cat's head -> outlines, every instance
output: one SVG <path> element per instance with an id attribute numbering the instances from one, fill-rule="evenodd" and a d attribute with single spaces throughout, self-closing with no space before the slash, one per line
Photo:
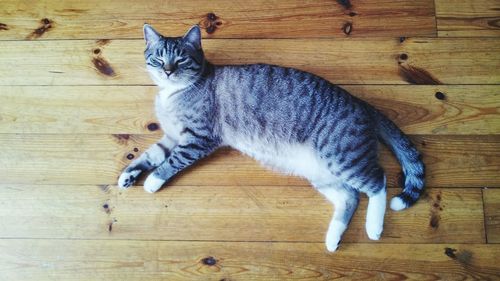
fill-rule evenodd
<path id="1" fill-rule="evenodd" d="M 147 69 L 155 83 L 161 87 L 181 87 L 190 85 L 199 79 L 203 72 L 205 64 L 205 60 L 201 44 L 201 35 L 200 28 L 196 25 L 191 28 L 183 37 L 164 37 L 150 26 L 150 25 L 144 24 L 144 37 L 146 44 L 145 56 Z"/>

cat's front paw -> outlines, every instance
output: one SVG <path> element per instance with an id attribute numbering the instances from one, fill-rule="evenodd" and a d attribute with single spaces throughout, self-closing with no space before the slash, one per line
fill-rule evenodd
<path id="1" fill-rule="evenodd" d="M 124 189 L 128 188 L 133 185 L 133 184 L 136 180 L 138 176 L 141 172 L 141 170 L 135 170 L 129 171 L 125 170 L 120 176 L 118 180 L 118 187 L 122 189 Z"/>
<path id="2" fill-rule="evenodd" d="M 151 173 L 147 178 L 144 183 L 144 190 L 150 193 L 153 193 L 159 190 L 166 181 L 167 180 L 164 180 L 155 175 L 155 173 Z"/>

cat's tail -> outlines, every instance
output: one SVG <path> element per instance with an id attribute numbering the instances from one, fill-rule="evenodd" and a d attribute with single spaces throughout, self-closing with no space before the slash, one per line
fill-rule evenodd
<path id="1" fill-rule="evenodd" d="M 420 153 L 406 135 L 390 120 L 385 116 L 376 110 L 372 108 L 370 109 L 377 124 L 379 137 L 392 151 L 402 166 L 403 176 L 402 182 L 404 185 L 402 193 L 392 198 L 390 205 L 391 209 L 397 211 L 402 210 L 411 206 L 416 202 L 422 193 L 424 188 L 425 172 L 425 167 Z"/>

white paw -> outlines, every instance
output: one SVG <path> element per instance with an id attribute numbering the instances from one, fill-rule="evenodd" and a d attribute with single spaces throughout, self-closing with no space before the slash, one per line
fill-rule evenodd
<path id="1" fill-rule="evenodd" d="M 375 220 L 368 220 L 365 226 L 366 227 L 366 231 L 369 238 L 369 239 L 374 240 L 379 240 L 383 231 L 383 221 L 382 223 L 374 221 Z"/>
<path id="2" fill-rule="evenodd" d="M 406 205 L 401 198 L 397 197 L 393 197 L 391 200 L 390 204 L 390 208 L 395 211 L 399 211 L 405 209 L 407 207 Z"/>
<path id="3" fill-rule="evenodd" d="M 332 220 L 329 226 L 325 241 L 327 250 L 330 252 L 332 252 L 336 251 L 340 244 L 342 236 L 347 227 L 347 225 L 339 221 L 333 220 Z"/>
<path id="4" fill-rule="evenodd" d="M 134 170 L 130 172 L 125 172 L 125 171 L 121 174 L 118 180 L 118 187 L 122 189 L 125 189 L 131 186 L 136 181 L 137 177 L 141 172 L 141 170 Z"/>
<path id="5" fill-rule="evenodd" d="M 335 252 L 338 248 L 340 244 L 341 240 L 341 237 L 339 236 L 335 236 L 335 238 L 332 234 L 332 236 L 328 235 L 326 239 L 326 247 L 329 252 Z"/>
<path id="6" fill-rule="evenodd" d="M 159 190 L 165 182 L 165 180 L 159 178 L 154 175 L 154 173 L 153 173 L 149 175 L 144 183 L 144 190 L 150 193 L 153 193 Z"/>

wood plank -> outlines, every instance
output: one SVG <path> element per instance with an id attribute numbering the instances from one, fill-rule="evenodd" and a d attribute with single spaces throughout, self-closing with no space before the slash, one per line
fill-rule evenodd
<path id="1" fill-rule="evenodd" d="M 345 244 L 343 248 L 334 254 L 326 254 L 322 243 L 256 243 L 240 242 L 236 243 L 210 242 L 122 241 L 50 240 L 10 240 L 0 240 L 0 270 L 4 280 L 29 280 L 34 278 L 38 280 L 233 280 L 330 280 L 334 279 L 349 280 L 470 280 L 496 280 L 499 276 L 498 254 L 500 250 L 500 245 L 455 244 L 437 245 L 433 244 L 409 245 Z"/>
<path id="2" fill-rule="evenodd" d="M 41 86 L 0 86 L 0 133 L 22 133 L 39 134 L 66 133 L 93 134 L 97 133 L 114 134 L 139 134 L 156 133 L 148 129 L 148 125 L 155 122 L 153 104 L 157 89 L 153 86 L 57 86 L 53 87 Z M 400 126 L 407 134 L 476 134 L 500 134 L 500 86 L 474 85 L 447 86 L 401 85 L 347 85 L 346 89 L 380 109 Z M 438 91 L 445 95 L 445 100 L 439 100 L 435 96 Z"/>
<path id="3" fill-rule="evenodd" d="M 445 135 L 452 134 L 458 135 L 475 134 L 500 134 L 500 86 L 471 85 L 449 86 L 441 85 L 437 86 L 409 85 L 386 86 L 351 85 L 344 88 L 373 105 L 384 113 L 408 134 L 441 134 Z M 443 93 L 444 97 L 441 101 L 439 93 Z"/>
<path id="4" fill-rule="evenodd" d="M 436 0 L 436 11 L 438 36 L 442 37 L 449 36 L 465 36 L 470 37 L 483 36 L 489 36 L 496 37 L 500 36 L 500 2 L 496 0 Z"/>
<path id="5" fill-rule="evenodd" d="M 63 134 L 72 133 L 87 134 L 106 133 L 111 134 L 134 133 L 158 133 L 148 129 L 148 124 L 157 123 L 154 112 L 154 99 L 158 90 L 155 86 L 56 86 L 52 87 L 44 86 L 5 86 L 0 88 L 0 133 L 32 133 Z"/>
<path id="6" fill-rule="evenodd" d="M 94 186 L 15 185 L 1 184 L 0 189 L 0 238 L 56 238 L 89 239 L 175 240 L 274 241 L 306 241 L 323 242 L 333 210 L 332 205 L 310 186 L 281 187 L 249 186 L 172 186 L 162 192 L 152 195 L 143 191 L 142 186 L 122 192 L 115 186 Z M 435 188 L 428 190 L 426 195 L 413 207 L 400 213 L 388 210 L 381 243 L 485 243 L 482 197 L 480 188 L 444 189 Z M 364 229 L 367 201 L 363 196 L 360 206 L 343 239 L 344 242 L 370 242 Z M 389 198 L 401 191 L 392 187 L 389 191 Z M 235 232 L 235 228 L 245 230 Z"/>
<path id="7" fill-rule="evenodd" d="M 338 84 L 489 84 L 500 84 L 500 57 L 495 54 L 500 53 L 500 38 L 481 38 L 475 39 L 453 38 L 416 38 L 403 41 L 392 39 L 378 39 L 296 40 L 286 39 L 266 40 L 212 39 L 203 41 L 207 58 L 217 64 L 240 64 L 262 62 L 299 68 L 317 74 Z M 151 81 L 145 71 L 143 54 L 144 40 L 114 40 L 110 41 L 72 40 L 62 41 L 0 41 L 2 52 L 0 64 L 4 66 L 0 71 L 0 85 L 152 85 Z"/>
<path id="8" fill-rule="evenodd" d="M 406 1 L 402 0 L 372 0 L 354 1 L 349 9 L 335 1 L 327 0 L 304 1 L 300 0 L 270 2 L 263 0 L 242 1 L 220 0 L 206 2 L 178 0 L 163 1 L 156 0 L 135 4 L 125 0 L 115 1 L 100 1 L 96 0 L 82 1 L 71 0 L 62 2 L 46 0 L 36 1 L 3 0 L 0 15 L 2 26 L 0 30 L 0 40 L 47 39 L 88 39 L 111 38 L 142 38 L 142 25 L 147 22 L 171 34 L 182 34 L 193 24 L 200 24 L 204 30 L 204 36 L 223 38 L 290 38 L 346 36 L 342 27 L 348 22 L 352 24 L 351 36 L 375 37 L 382 36 L 396 37 L 405 36 L 432 36 L 436 35 L 433 0 Z"/>
<path id="9" fill-rule="evenodd" d="M 494 189 L 485 188 L 483 191 L 484 208 L 485 218 L 485 223 L 487 234 L 487 239 L 488 243 L 500 243 L 500 189 Z"/>
<path id="10" fill-rule="evenodd" d="M 110 135 L 0 134 L 0 147 L 9 147 L 0 153 L 0 177 L 4 183 L 101 184 L 114 184 L 119 173 L 130 161 L 127 157 L 133 158 L 158 139 L 160 135 Z M 433 187 L 500 187 L 499 173 L 500 167 L 499 147 L 500 136 L 437 136 L 424 135 L 411 137 L 422 152 L 426 166 L 426 177 L 427 185 Z M 242 156 L 239 152 L 223 148 L 174 179 L 171 184 L 178 185 L 307 185 L 307 182 L 299 178 L 279 175 L 263 168 L 250 158 Z M 384 147 L 381 152 L 380 162 L 387 172 L 389 187 L 397 186 L 400 169 L 393 156 Z M 138 148 L 138 152 L 134 152 L 134 148 Z"/>

